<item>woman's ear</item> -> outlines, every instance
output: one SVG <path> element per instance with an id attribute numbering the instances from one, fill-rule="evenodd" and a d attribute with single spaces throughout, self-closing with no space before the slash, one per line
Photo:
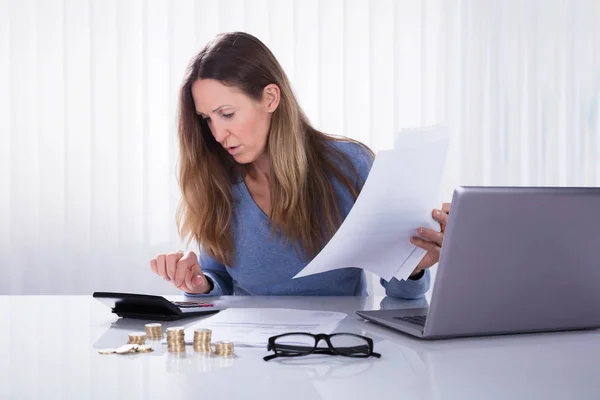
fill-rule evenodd
<path id="1" fill-rule="evenodd" d="M 263 90 L 263 97 L 267 112 L 272 113 L 276 110 L 279 104 L 280 100 L 280 91 L 279 87 L 275 84 L 268 84 Z"/>

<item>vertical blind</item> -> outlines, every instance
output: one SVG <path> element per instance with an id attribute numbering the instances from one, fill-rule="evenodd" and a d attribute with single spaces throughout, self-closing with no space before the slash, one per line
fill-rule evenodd
<path id="1" fill-rule="evenodd" d="M 450 126 L 452 139 L 447 184 L 565 186 L 597 186 L 600 182 L 600 2 L 593 0 L 570 1 L 556 0 L 498 1 L 465 1 L 452 0 L 443 2 L 443 42 L 439 48 L 443 62 L 439 64 L 440 91 L 438 117 Z"/>
<path id="2" fill-rule="evenodd" d="M 303 108 L 317 129 L 363 141 L 376 151 L 391 147 L 396 133 L 403 128 L 439 123 L 448 124 L 452 137 L 444 183 L 444 195 L 448 200 L 456 184 L 508 185 L 595 185 L 599 179 L 600 11 L 596 0 L 571 2 L 557 0 L 510 2 L 451 0 L 177 0 L 0 0 L 0 255 L 2 259 L 0 293 L 90 293 L 96 289 L 169 294 L 176 291 L 149 272 L 148 260 L 157 254 L 184 248 L 175 227 L 175 209 L 178 201 L 176 121 L 177 93 L 189 59 L 219 32 L 241 30 L 256 35 L 274 52 L 289 76 Z M 369 292 L 383 293 L 376 283 Z"/>

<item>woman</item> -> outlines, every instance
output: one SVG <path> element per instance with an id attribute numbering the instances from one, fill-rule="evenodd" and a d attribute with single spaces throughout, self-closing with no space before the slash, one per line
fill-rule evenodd
<path id="1" fill-rule="evenodd" d="M 373 153 L 365 146 L 352 140 L 327 136 L 312 127 L 298 104 L 285 73 L 269 49 L 256 38 L 248 34 L 237 32 L 219 35 L 192 60 L 180 91 L 178 131 L 180 146 L 179 184 L 183 193 L 177 220 L 180 235 L 197 241 L 201 245 L 199 258 L 194 252 L 162 254 L 151 260 L 151 269 L 179 289 L 191 295 L 366 295 L 366 280 L 362 269 L 347 268 L 296 279 L 291 278 L 305 267 L 334 234 L 352 207 L 373 163 Z M 446 210 L 433 210 L 433 216 L 442 226 L 442 233 L 426 229 L 419 230 L 420 238 L 411 238 L 413 244 L 429 251 L 407 281 L 380 281 L 389 296 L 418 299 L 428 290 L 430 279 L 427 269 L 438 261 L 447 217 Z"/>

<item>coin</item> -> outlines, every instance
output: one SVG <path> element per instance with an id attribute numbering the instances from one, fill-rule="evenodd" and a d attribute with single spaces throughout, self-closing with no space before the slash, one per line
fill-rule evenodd
<path id="1" fill-rule="evenodd" d="M 186 344 L 185 343 L 185 338 L 184 327 L 171 327 L 166 329 L 167 343 L 167 347 L 169 352 L 184 352 Z"/>
<path id="2" fill-rule="evenodd" d="M 148 352 L 152 352 L 153 350 L 151 346 L 147 345 L 140 345 L 137 349 L 136 351 L 139 352 L 143 353 Z"/>
<path id="3" fill-rule="evenodd" d="M 138 345 L 136 344 L 126 344 L 116 349 L 115 352 L 118 354 L 125 354 L 135 352 L 135 351 L 138 347 Z"/>
<path id="4" fill-rule="evenodd" d="M 129 334 L 128 341 L 129 344 L 145 344 L 146 338 L 146 333 L 144 332 L 135 332 Z"/>
<path id="5" fill-rule="evenodd" d="M 162 339 L 163 335 L 162 326 L 160 323 L 150 323 L 145 325 L 145 329 L 147 338 L 150 339 Z"/>
<path id="6" fill-rule="evenodd" d="M 226 341 L 222 341 L 215 343 L 215 354 L 222 356 L 229 356 L 233 355 L 234 351 L 234 346 L 232 342 Z"/>
<path id="7" fill-rule="evenodd" d="M 211 351 L 211 339 L 212 331 L 209 329 L 195 329 L 194 332 L 193 347 L 194 351 L 199 352 L 203 352 L 207 353 Z"/>
<path id="8" fill-rule="evenodd" d="M 141 353 L 152 352 L 153 350 L 150 345 L 141 345 L 130 343 L 120 347 L 116 349 L 111 348 L 101 349 L 100 348 L 99 353 L 104 355 L 109 354 L 124 354 L 137 353 L 137 352 Z"/>

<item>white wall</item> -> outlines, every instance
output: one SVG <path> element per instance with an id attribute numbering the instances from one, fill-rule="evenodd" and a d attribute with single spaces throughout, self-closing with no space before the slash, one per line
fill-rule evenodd
<path id="1" fill-rule="evenodd" d="M 174 217 L 177 202 L 175 112 L 177 90 L 189 59 L 210 39 L 221 31 L 244 30 L 259 37 L 271 48 L 288 73 L 303 106 L 317 129 L 353 137 L 378 150 L 391 147 L 394 134 L 404 127 L 446 122 L 452 135 L 448 166 L 445 172 L 444 196 L 448 199 L 457 184 L 597 185 L 599 177 L 600 11 L 596 0 L 571 2 L 554 0 L 517 2 L 438 0 L 275 0 L 177 0 L 0 0 L 0 293 L 90 293 L 96 290 L 166 293 L 175 291 L 150 273 L 147 261 L 158 253 L 184 248 L 176 233 Z"/>

